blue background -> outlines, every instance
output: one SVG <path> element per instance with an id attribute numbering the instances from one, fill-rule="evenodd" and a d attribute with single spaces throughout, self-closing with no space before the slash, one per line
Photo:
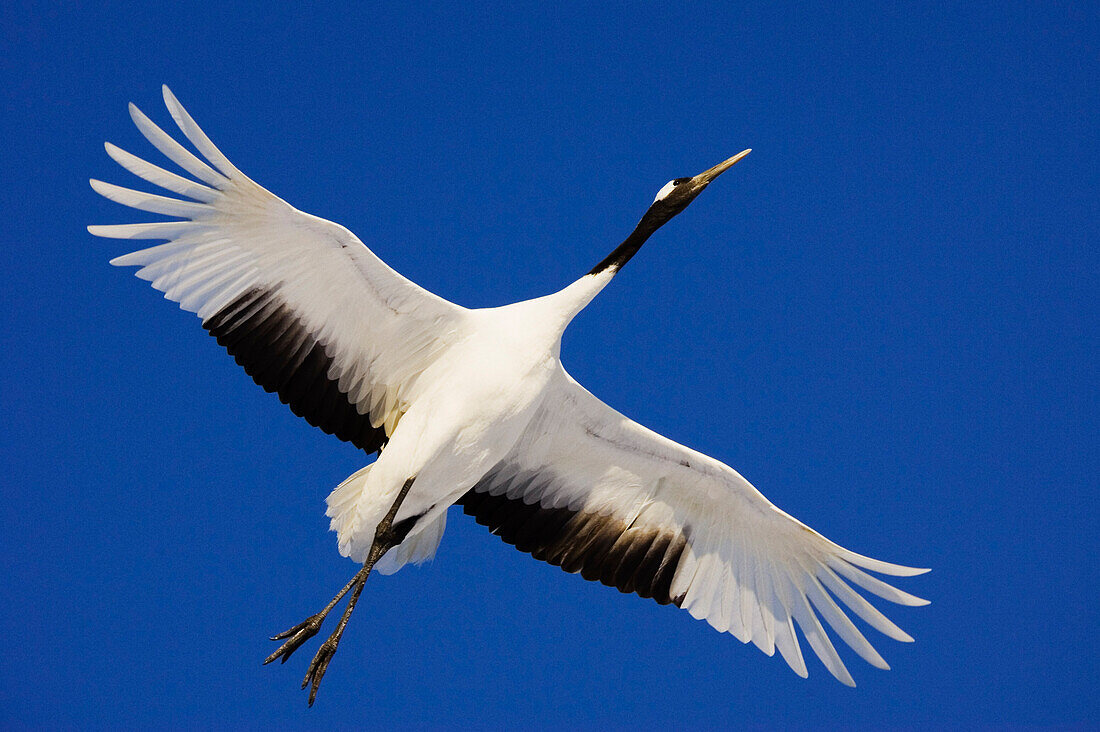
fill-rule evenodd
<path id="1" fill-rule="evenodd" d="M 949 725 L 1094 722 L 1097 711 L 1097 289 L 1100 12 L 1096 3 L 783 4 L 675 3 L 610 5 L 565 2 L 526 8 L 453 3 L 399 10 L 377 3 L 352 12 L 218 4 L 5 3 L 0 22 L 2 365 L 4 501 L 0 502 L 0 723 L 4 726 L 518 726 Z M 86 180 L 133 181 L 104 155 L 103 140 L 150 155 L 124 111 L 130 99 L 164 125 L 160 83 L 168 83 L 220 147 L 250 176 L 302 209 L 347 225 L 404 275 L 465 306 L 497 305 L 554 291 L 582 274 L 624 238 L 665 180 L 695 173 L 748 146 L 755 150 L 650 242 L 566 334 L 562 359 L 580 382 L 631 418 L 735 466 L 777 504 L 845 546 L 876 557 L 934 569 L 900 585 L 933 601 L 929 608 L 887 608 L 916 644 L 873 638 L 894 669 L 881 673 L 846 653 L 859 688 L 841 687 L 814 659 L 809 679 L 683 614 L 538 564 L 455 513 L 435 563 L 371 581 L 312 711 L 297 687 L 315 643 L 282 667 L 261 668 L 271 635 L 319 608 L 355 569 L 338 555 L 323 512 L 326 493 L 365 461 L 355 449 L 311 428 L 258 388 L 187 315 L 107 260 L 129 245 L 88 236 L 85 225 L 142 220 L 91 193 Z"/>

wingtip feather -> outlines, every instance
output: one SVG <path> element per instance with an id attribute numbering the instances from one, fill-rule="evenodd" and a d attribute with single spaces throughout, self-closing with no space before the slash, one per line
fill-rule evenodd
<path id="1" fill-rule="evenodd" d="M 877 573 L 903 577 L 915 576 L 927 573 L 931 570 L 927 568 L 918 568 L 882 561 L 845 549 L 841 548 L 840 554 L 847 561 L 855 565 Z"/>
<path id="2" fill-rule="evenodd" d="M 98 179 L 90 178 L 89 183 L 90 187 L 97 193 L 109 199 L 110 197 L 107 192 L 111 190 L 111 185 Z"/>
<path id="3" fill-rule="evenodd" d="M 175 95 L 166 84 L 162 84 L 162 96 L 165 104 L 171 112 L 174 107 L 182 107 Z"/>

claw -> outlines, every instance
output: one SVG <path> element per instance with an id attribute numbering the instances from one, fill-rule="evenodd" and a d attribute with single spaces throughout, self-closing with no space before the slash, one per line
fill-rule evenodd
<path id="1" fill-rule="evenodd" d="M 288 630 L 271 637 L 271 640 L 275 641 L 289 638 L 278 649 L 264 660 L 263 665 L 268 664 L 281 657 L 281 662 L 285 663 L 296 650 L 308 640 L 318 633 L 325 616 L 320 613 L 309 618 Z"/>
<path id="2" fill-rule="evenodd" d="M 272 641 L 280 640 L 292 636 L 308 626 L 312 623 L 316 622 L 318 629 L 320 625 L 320 621 L 324 619 L 319 617 L 320 613 L 316 615 L 311 616 L 304 621 L 283 632 L 270 637 Z"/>
<path id="3" fill-rule="evenodd" d="M 301 686 L 302 690 L 312 683 L 308 700 L 308 704 L 311 708 L 315 700 L 322 679 L 335 652 L 339 639 L 330 638 L 323 643 L 312 660 Z"/>

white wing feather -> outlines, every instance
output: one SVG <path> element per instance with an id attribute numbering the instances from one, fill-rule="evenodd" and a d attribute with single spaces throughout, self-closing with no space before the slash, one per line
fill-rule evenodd
<path id="1" fill-rule="evenodd" d="M 875 560 L 844 549 L 777 508 L 737 472 L 722 463 L 661 436 L 622 416 L 589 393 L 561 370 L 534 422 L 507 458 L 477 490 L 493 495 L 504 494 L 543 506 L 605 516 L 631 528 L 648 527 L 684 535 L 687 539 L 668 594 L 692 615 L 771 654 L 777 648 L 793 670 L 805 678 L 807 671 L 795 630 L 796 624 L 816 655 L 836 678 L 849 686 L 855 684 L 826 633 L 824 624 L 874 667 L 889 667 L 840 606 L 837 599 L 871 626 L 897 640 L 912 640 L 850 586 L 902 605 L 923 605 L 927 602 L 866 574 L 861 568 L 888 575 L 913 576 L 927 571 Z M 521 477 L 542 474 L 543 480 Z"/>
<path id="2" fill-rule="evenodd" d="M 87 227 L 96 236 L 126 239 L 162 239 L 167 243 L 115 258 L 111 264 L 141 266 L 137 274 L 204 321 L 251 291 L 273 292 L 332 361 L 327 375 L 374 426 L 392 430 L 406 403 L 407 391 L 417 376 L 460 332 L 465 310 L 419 287 L 390 268 L 346 228 L 295 209 L 244 175 L 219 151 L 165 86 L 163 98 L 176 124 L 202 157 L 194 155 L 131 104 L 130 114 L 140 131 L 158 150 L 197 181 L 166 170 L 108 143 L 107 154 L 134 175 L 188 200 L 138 191 L 95 180 L 90 185 L 105 198 L 133 208 L 183 219 L 179 221 Z"/>

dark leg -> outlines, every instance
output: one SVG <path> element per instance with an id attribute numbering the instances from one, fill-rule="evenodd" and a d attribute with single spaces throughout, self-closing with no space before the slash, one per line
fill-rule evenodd
<path id="1" fill-rule="evenodd" d="M 302 684 L 303 690 L 312 682 L 308 705 L 313 705 L 322 678 L 333 656 L 367 579 L 377 561 L 389 550 L 405 539 L 393 532 L 393 521 L 415 478 L 408 478 L 404 484 L 389 512 L 378 525 L 371 549 L 363 566 L 323 610 L 284 632 L 272 637 L 272 640 L 289 639 L 263 662 L 267 664 L 281 657 L 284 663 L 296 649 L 318 632 L 326 616 L 348 592 L 354 590 L 338 625 L 332 634 L 321 646 L 312 661 Z"/>

